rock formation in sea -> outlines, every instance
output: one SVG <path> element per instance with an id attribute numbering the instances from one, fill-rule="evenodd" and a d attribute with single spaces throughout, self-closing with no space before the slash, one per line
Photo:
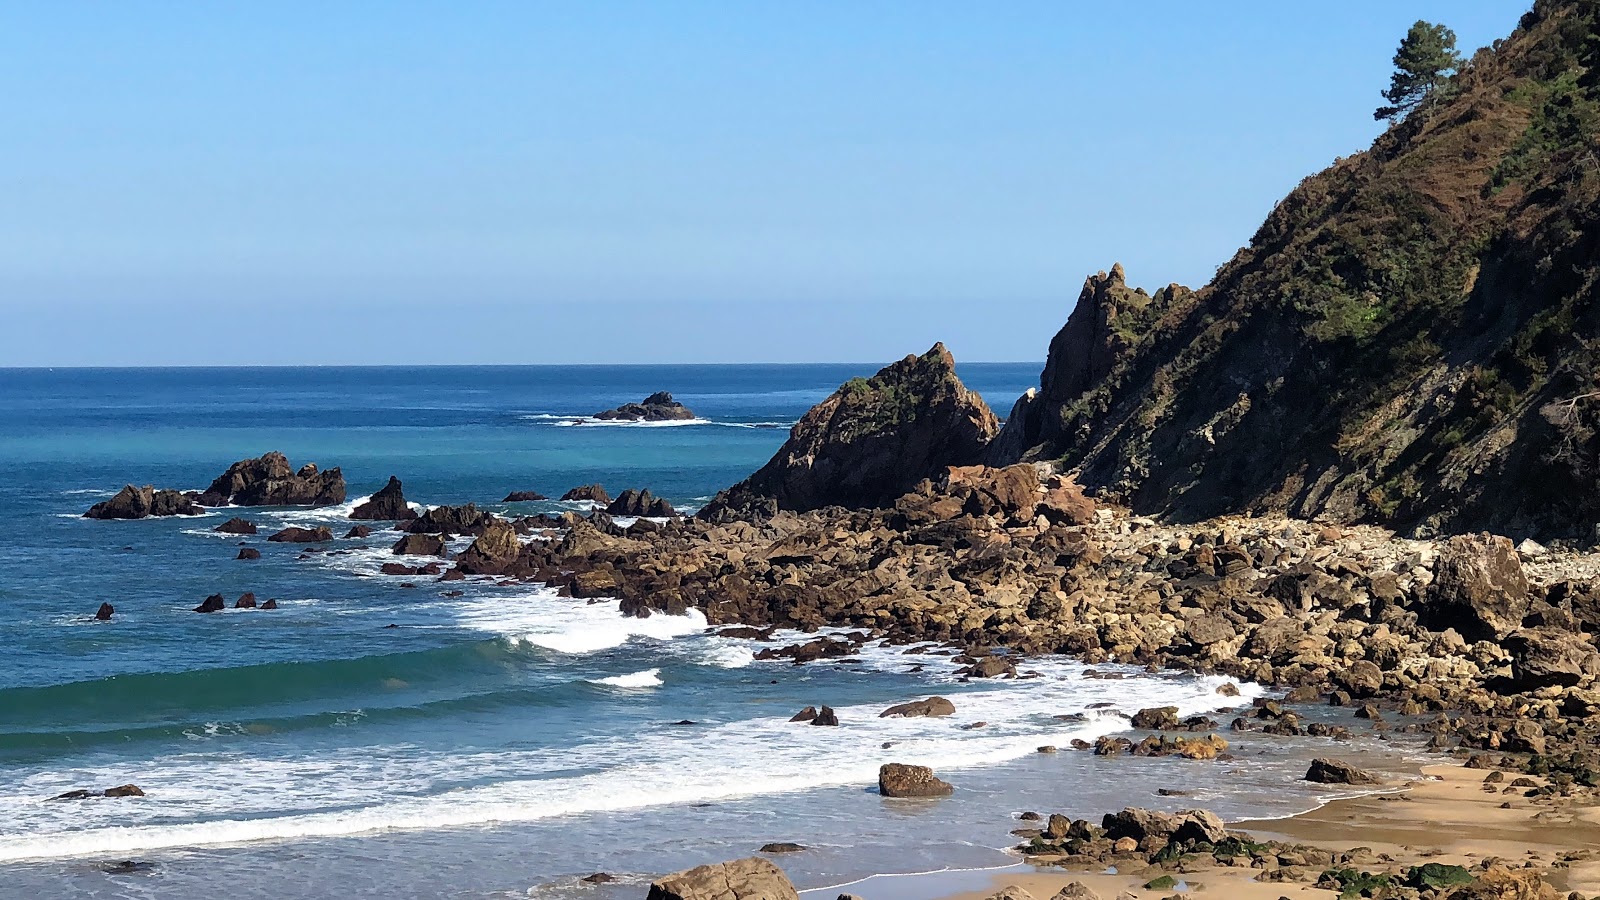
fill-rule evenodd
<path id="1" fill-rule="evenodd" d="M 593 419 L 609 421 L 641 421 L 645 422 L 693 420 L 697 417 L 692 411 L 682 404 L 674 400 L 669 392 L 657 392 L 636 403 L 628 403 L 616 408 L 594 414 Z"/>
<path id="2" fill-rule="evenodd" d="M 218 533 L 241 535 L 254 535 L 258 533 L 258 527 L 252 522 L 239 517 L 235 517 L 217 526 L 212 530 Z"/>
<path id="3" fill-rule="evenodd" d="M 618 516 L 664 518 L 672 518 L 681 515 L 666 499 L 656 497 L 647 489 L 640 490 L 626 489 L 615 499 L 606 506 L 605 510 L 609 515 Z"/>
<path id="4" fill-rule="evenodd" d="M 491 513 L 480 510 L 472 502 L 461 506 L 443 505 L 429 508 L 403 525 L 401 529 L 414 534 L 430 533 L 467 534 L 478 535 L 494 517 Z"/>
<path id="5" fill-rule="evenodd" d="M 601 484 L 596 483 L 572 488 L 562 495 L 561 501 L 587 501 L 602 504 L 608 504 L 612 499 Z"/>
<path id="6" fill-rule="evenodd" d="M 404 498 L 401 481 L 396 477 L 391 475 L 386 485 L 361 504 L 355 507 L 349 517 L 358 520 L 383 520 L 400 521 L 414 519 L 418 515 L 410 507 Z"/>
<path id="7" fill-rule="evenodd" d="M 548 499 L 546 496 L 536 491 L 527 490 L 510 492 L 502 502 L 506 503 L 536 501 L 543 501 Z"/>
<path id="8" fill-rule="evenodd" d="M 947 467 L 980 463 L 1000 424 L 980 397 L 966 388 L 956 375 L 953 358 L 941 342 L 921 356 L 909 355 L 868 378 L 853 379 L 805 414 L 775 456 L 748 479 L 719 494 L 698 516 L 714 522 L 779 510 L 805 511 L 831 505 L 859 508 L 887 505 L 924 479 L 942 476 Z"/>
<path id="9" fill-rule="evenodd" d="M 191 516 L 204 514 L 205 510 L 198 505 L 192 496 L 175 490 L 157 489 L 151 486 L 137 487 L 128 484 L 112 498 L 95 504 L 83 514 L 85 518 L 98 519 L 137 519 L 156 516 Z"/>
<path id="10" fill-rule="evenodd" d="M 272 451 L 258 458 L 242 460 L 235 463 L 212 483 L 196 500 L 200 505 L 213 507 L 231 504 L 245 506 L 324 506 L 342 503 L 346 497 L 346 485 L 338 467 L 320 472 L 315 464 L 307 464 L 297 471 L 292 468 L 282 452 Z"/>
<path id="11" fill-rule="evenodd" d="M 267 540 L 271 542 L 288 543 L 319 543 L 333 540 L 333 534 L 327 526 L 318 526 L 314 528 L 307 528 L 296 526 L 289 526 L 269 536 Z"/>

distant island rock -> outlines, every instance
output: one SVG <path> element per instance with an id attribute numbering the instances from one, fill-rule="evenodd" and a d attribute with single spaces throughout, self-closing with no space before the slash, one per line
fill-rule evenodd
<path id="1" fill-rule="evenodd" d="M 149 485 L 138 487 L 127 485 L 111 499 L 95 504 L 82 515 L 88 519 L 138 519 L 156 516 L 191 516 L 204 514 L 205 510 L 197 505 L 192 495 L 170 489 L 157 489 Z"/>
<path id="2" fill-rule="evenodd" d="M 689 408 L 674 400 L 669 392 L 657 392 L 645 398 L 642 402 L 625 404 L 619 407 L 596 413 L 594 419 L 606 421 L 627 421 L 644 422 L 693 420 L 698 417 Z"/>
<path id="3" fill-rule="evenodd" d="M 502 502 L 507 503 L 518 502 L 541 501 L 548 500 L 548 498 L 536 491 L 527 490 L 525 491 L 514 491 L 509 493 Z"/>

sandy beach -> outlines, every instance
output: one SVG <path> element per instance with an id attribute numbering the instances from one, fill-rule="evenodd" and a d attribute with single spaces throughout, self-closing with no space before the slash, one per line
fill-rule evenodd
<path id="1" fill-rule="evenodd" d="M 1361 867 L 1376 872 L 1435 862 L 1476 869 L 1492 859 L 1509 869 L 1534 868 L 1557 890 L 1590 896 L 1600 892 L 1600 814 L 1591 798 L 1527 797 L 1528 785 L 1510 786 L 1519 777 L 1506 772 L 1496 784 L 1484 784 L 1491 771 L 1449 764 L 1427 766 L 1418 778 L 1392 784 L 1392 791 L 1331 802 L 1315 810 L 1288 819 L 1229 823 L 1230 830 L 1248 832 L 1256 841 L 1281 841 L 1341 851 L 1368 848 L 1373 858 Z M 1035 898 L 1049 898 L 1076 881 L 1103 897 L 1159 898 L 1183 891 L 1242 900 L 1274 900 L 1278 898 L 1336 898 L 1339 893 L 1293 881 L 1259 881 L 1263 869 L 1221 866 L 1193 867 L 1183 864 L 1176 870 L 1151 865 L 1109 873 L 1101 867 L 1090 873 L 1045 865 L 1023 874 L 1013 870 L 996 874 L 986 890 L 948 893 L 948 900 L 982 900 L 1008 887 L 1017 886 Z M 1143 885 L 1162 875 L 1172 875 L 1178 886 L 1147 890 Z M 1543 779 L 1529 778 L 1542 787 Z"/>

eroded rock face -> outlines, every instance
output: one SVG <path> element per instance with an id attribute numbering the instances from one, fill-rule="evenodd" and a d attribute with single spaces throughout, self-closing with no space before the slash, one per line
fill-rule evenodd
<path id="1" fill-rule="evenodd" d="M 595 414 L 592 418 L 609 421 L 683 421 L 695 419 L 695 415 L 689 408 L 674 400 L 669 392 L 656 392 L 638 403 L 630 403 Z"/>
<path id="2" fill-rule="evenodd" d="M 1519 557 L 1510 538 L 1487 534 L 1453 536 L 1440 547 L 1435 567 L 1435 577 L 1422 612 L 1423 621 L 1436 628 L 1453 627 L 1469 640 L 1498 639 L 1521 627 L 1523 618 L 1529 610 L 1529 585 Z"/>
<path id="3" fill-rule="evenodd" d="M 651 884 L 646 900 L 798 900 L 798 893 L 783 871 L 770 861 L 759 857 L 751 858 L 698 867 L 662 877 Z"/>
<path id="4" fill-rule="evenodd" d="M 953 358 L 941 343 L 920 356 L 911 355 L 886 367 L 871 378 L 851 380 L 805 414 L 792 430 L 790 438 L 767 464 L 743 482 L 720 494 L 699 516 L 712 521 L 728 520 L 737 511 L 772 505 L 779 509 L 806 511 L 833 504 L 855 509 L 886 506 L 924 479 L 942 477 L 948 467 L 976 464 L 997 432 L 999 423 L 980 397 L 967 389 L 955 375 Z"/>
<path id="5" fill-rule="evenodd" d="M 485 526 L 483 531 L 465 551 L 461 553 L 457 561 L 457 568 L 465 574 L 490 575 L 504 574 L 517 560 L 521 547 L 514 527 L 505 521 L 497 519 Z"/>
<path id="6" fill-rule="evenodd" d="M 895 798 L 934 798 L 948 796 L 953 792 L 953 786 L 935 776 L 930 767 L 893 763 L 880 766 L 879 787 L 881 796 Z"/>
<path id="7" fill-rule="evenodd" d="M 415 518 L 417 514 L 411 509 L 404 498 L 401 481 L 396 476 L 390 476 L 386 486 L 375 493 L 365 502 L 357 506 L 351 513 L 350 518 L 360 520 L 409 520 Z"/>
<path id="8" fill-rule="evenodd" d="M 346 487 L 340 468 L 319 471 L 315 464 L 307 464 L 296 472 L 282 452 L 272 451 L 258 458 L 237 461 L 196 499 L 201 505 L 214 507 L 231 504 L 243 506 L 324 506 L 342 503 L 346 497 Z"/>
<path id="9" fill-rule="evenodd" d="M 127 485 L 111 499 L 97 503 L 84 513 L 84 517 L 94 519 L 134 519 L 181 515 L 185 516 L 202 515 L 205 511 L 188 495 L 175 490 L 157 489 L 149 485 L 138 487 Z"/>

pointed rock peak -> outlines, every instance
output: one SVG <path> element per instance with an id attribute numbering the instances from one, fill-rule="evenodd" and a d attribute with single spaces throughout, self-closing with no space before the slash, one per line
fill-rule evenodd
<path id="1" fill-rule="evenodd" d="M 943 368 L 954 369 L 954 357 L 941 341 L 936 343 L 921 357 L 926 361 L 936 362 Z"/>
<path id="2" fill-rule="evenodd" d="M 1114 263 L 1109 276 L 1110 280 L 1119 284 L 1125 284 L 1126 276 L 1124 266 L 1119 262 Z"/>

